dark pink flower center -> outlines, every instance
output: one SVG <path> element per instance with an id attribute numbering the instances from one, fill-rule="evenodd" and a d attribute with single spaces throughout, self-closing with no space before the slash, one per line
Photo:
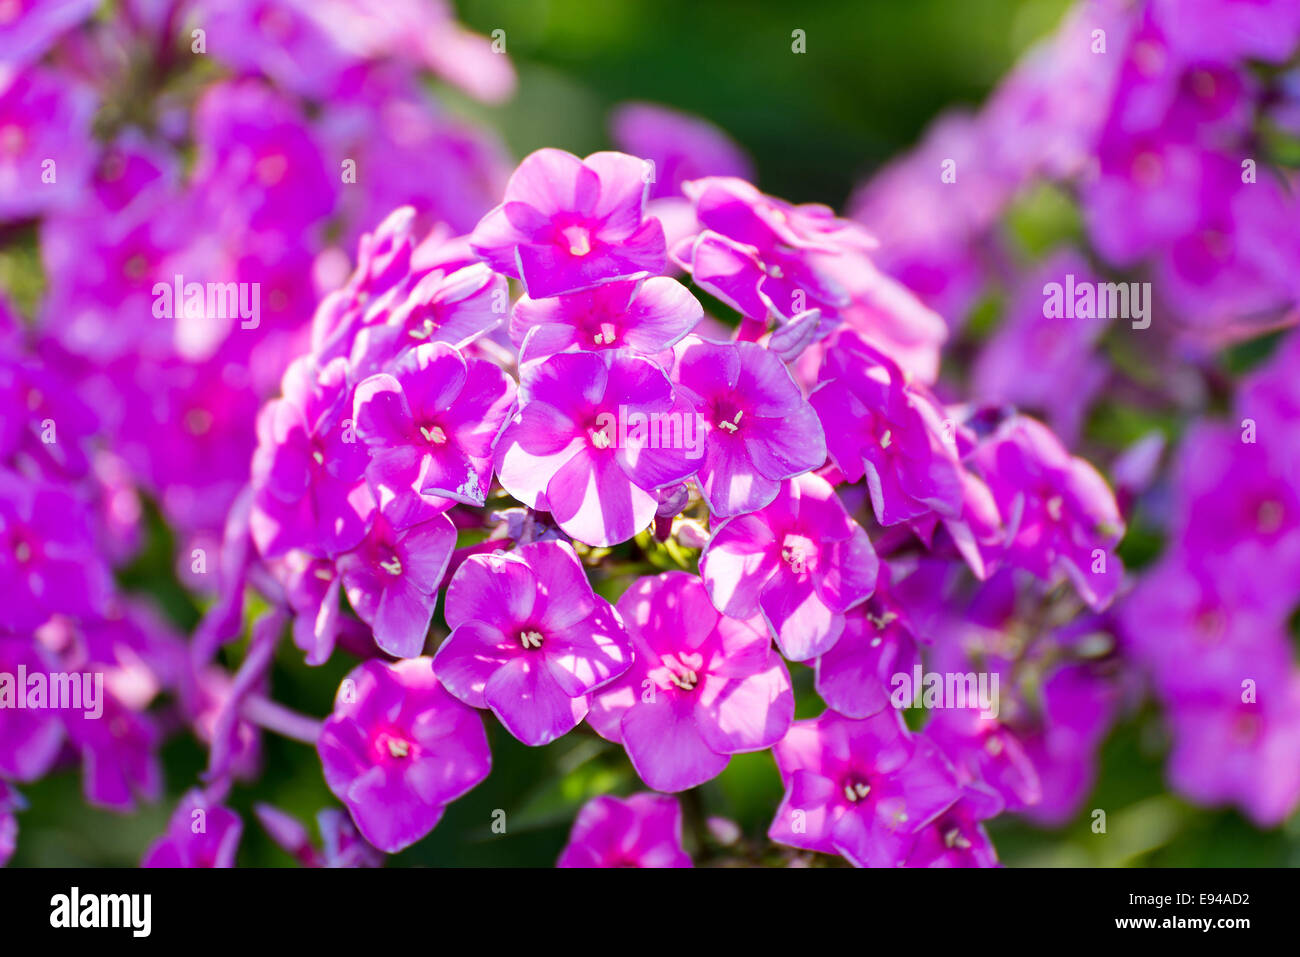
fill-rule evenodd
<path id="1" fill-rule="evenodd" d="M 26 564 L 38 558 L 41 553 L 40 542 L 38 538 L 27 529 L 20 526 L 13 531 L 10 536 L 10 549 L 20 564 Z"/>

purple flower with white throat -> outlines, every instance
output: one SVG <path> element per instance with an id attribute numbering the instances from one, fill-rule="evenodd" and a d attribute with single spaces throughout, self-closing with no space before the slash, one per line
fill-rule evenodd
<path id="1" fill-rule="evenodd" d="M 320 368 L 309 356 L 292 363 L 284 378 L 284 397 L 267 403 L 257 418 L 259 444 L 252 463 L 254 495 L 250 524 L 253 540 L 264 557 L 278 557 L 297 547 L 319 557 L 331 557 L 356 546 L 363 539 L 375 502 L 362 479 L 367 460 L 365 447 L 354 439 L 344 420 L 351 412 L 347 362 L 338 358 Z"/>
<path id="2" fill-rule="evenodd" d="M 166 833 L 152 844 L 141 863 L 145 868 L 232 868 L 242 833 L 242 822 L 236 813 L 225 807 L 217 800 L 196 789 L 188 792 L 178 804 L 170 819 Z"/>
<path id="3" fill-rule="evenodd" d="M 809 472 L 786 481 L 772 503 L 755 512 L 727 520 L 718 527 L 701 557 L 701 575 L 715 606 L 726 615 L 744 620 L 762 614 L 786 657 L 800 662 L 830 651 L 844 630 L 846 611 L 870 597 L 876 585 L 879 563 L 867 533 L 851 518 L 827 481 Z"/>
<path id="4" fill-rule="evenodd" d="M 353 609 L 373 630 L 376 644 L 384 651 L 398 657 L 409 658 L 418 656 L 423 648 L 437 599 L 437 592 L 456 542 L 456 528 L 444 514 L 439 514 L 426 521 L 398 530 L 382 515 L 376 517 L 369 533 L 356 549 L 339 557 L 337 563 L 344 590 Z"/>
<path id="5" fill-rule="evenodd" d="M 1125 530 L 1113 492 L 1095 468 L 1083 459 L 1071 455 L 1047 427 L 1028 417 L 1016 416 L 1005 421 L 991 437 L 976 449 L 974 456 L 1002 515 L 1014 528 L 1005 558 L 1048 582 L 1058 575 L 1068 577 L 1084 600 L 1094 609 L 1104 608 L 1113 599 L 1122 577 L 1122 565 L 1114 551 Z"/>
<path id="6" fill-rule="evenodd" d="M 470 237 L 473 248 L 496 272 L 522 280 L 530 297 L 542 298 L 571 293 L 612 281 L 639 279 L 661 273 L 666 265 L 666 245 L 660 221 L 644 216 L 648 191 L 647 162 L 615 151 L 595 153 L 583 160 L 562 150 L 546 148 L 526 156 L 508 182 L 503 203 L 484 216 Z"/>
<path id="7" fill-rule="evenodd" d="M 652 357 L 675 345 L 703 318 L 703 307 L 684 285 L 669 277 L 653 277 L 640 282 L 612 282 L 585 291 L 557 297 L 537 299 L 524 296 L 515 304 L 509 327 L 511 338 L 521 348 L 520 363 L 572 349 L 588 351 L 621 348 Z"/>
<path id="8" fill-rule="evenodd" d="M 331 716 L 325 720 L 317 745 L 328 787 L 347 807 L 363 836 L 382 852 L 396 853 L 428 834 L 442 817 L 445 805 L 465 794 L 486 777 L 491 764 L 486 735 L 477 712 L 451 696 L 439 682 L 428 658 L 414 658 L 391 664 L 371 660 L 355 668 L 341 684 Z"/>
<path id="9" fill-rule="evenodd" d="M 656 790 L 674 792 L 694 787 L 718 775 L 728 765 L 731 754 L 765 749 L 784 735 L 793 716 L 794 701 L 786 665 L 772 649 L 769 637 L 754 623 L 717 614 L 698 578 L 681 571 L 639 580 L 617 602 L 635 652 L 633 667 L 593 699 L 588 720 L 604 738 L 623 744 L 635 769 L 645 783 Z"/>
<path id="10" fill-rule="evenodd" d="M 624 799 L 606 795 L 596 797 L 585 804 L 576 818 L 568 842 L 555 866 L 563 868 L 601 868 L 624 867 L 652 868 L 691 867 L 693 863 L 682 847 L 682 813 L 677 799 L 666 795 L 641 792 Z"/>
<path id="11" fill-rule="evenodd" d="M 510 553 L 470 556 L 459 568 L 447 588 L 445 615 L 452 632 L 434 656 L 435 668 L 446 689 L 470 706 L 491 709 L 514 736 L 528 745 L 543 745 L 574 728 L 587 714 L 587 694 L 626 671 L 632 661 L 632 647 L 609 603 L 595 595 L 571 546 L 554 540 L 524 544 Z"/>
<path id="12" fill-rule="evenodd" d="M 498 367 L 483 359 L 466 360 L 456 348 L 442 343 L 428 343 L 407 351 L 389 372 L 370 376 L 356 387 L 353 403 L 356 435 L 371 453 L 366 475 L 378 499 L 380 511 L 400 526 L 421 513 L 443 510 L 455 502 L 483 506 L 491 480 L 493 444 L 515 401 L 515 383 Z"/>
<path id="13" fill-rule="evenodd" d="M 778 356 L 753 342 L 714 343 L 691 336 L 676 347 L 673 376 L 681 394 L 689 400 L 708 428 L 703 457 L 699 464 L 697 482 L 714 516 L 725 518 L 762 508 L 776 498 L 782 481 L 825 464 L 827 446 L 819 420 Z"/>
<path id="14" fill-rule="evenodd" d="M 684 440 L 696 424 L 689 404 L 676 396 L 665 374 L 651 361 L 616 349 L 598 353 L 561 353 L 524 367 L 519 392 L 520 408 L 496 444 L 496 471 L 505 490 L 531 508 L 549 510 L 564 532 L 589 545 L 608 546 L 628 540 L 651 523 L 660 504 L 654 490 L 681 482 L 695 471 L 696 461 Z"/>
<path id="15" fill-rule="evenodd" d="M 847 332 L 837 337 L 826 353 L 819 384 L 809 399 L 824 425 L 830 457 L 850 483 L 866 478 L 875 515 L 882 525 L 892 525 L 934 512 L 953 519 L 961 514 L 962 486 L 953 426 L 945 427 L 945 412 L 923 385 L 909 382 L 900 369 L 890 358 L 855 335 Z"/>
<path id="16" fill-rule="evenodd" d="M 772 748 L 786 791 L 768 834 L 776 842 L 815 851 L 842 855 L 857 867 L 899 867 L 911 850 L 916 835 L 953 805 L 962 794 L 955 773 L 938 749 L 922 736 L 910 734 L 899 712 L 891 708 L 863 720 L 847 719 L 830 710 L 816 720 L 796 722 L 786 736 Z"/>

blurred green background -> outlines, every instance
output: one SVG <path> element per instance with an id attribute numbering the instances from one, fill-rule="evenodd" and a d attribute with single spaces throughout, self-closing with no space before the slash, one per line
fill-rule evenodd
<path id="1" fill-rule="evenodd" d="M 914 142 L 930 120 L 947 106 L 977 106 L 1023 48 L 1052 29 L 1068 5 L 1062 0 L 827 0 L 806 4 L 760 0 L 458 0 L 459 19 L 483 35 L 502 28 L 521 83 L 513 102 L 490 109 L 440 88 L 452 110 L 496 128 L 516 156 L 542 146 L 558 146 L 580 154 L 608 147 L 607 120 L 611 107 L 628 99 L 655 101 L 700 115 L 724 128 L 752 155 L 763 189 L 793 200 L 842 204 L 857 181 Z M 1098 787 L 1075 822 L 1049 833 L 1003 817 L 989 827 L 1003 860 L 1008 865 L 1300 865 L 1300 824 L 1295 817 L 1281 833 L 1260 834 L 1233 812 L 1198 810 L 1166 794 L 1161 770 L 1166 746 L 1158 713 L 1148 709 L 1115 731 L 1103 751 Z M 484 783 L 450 808 L 431 836 L 389 863 L 399 865 L 550 865 L 556 859 L 578 807 L 594 794 L 640 789 L 621 751 L 588 733 L 574 733 L 541 750 L 521 746 L 488 719 L 495 770 Z M 129 818 L 86 808 L 76 771 L 61 772 L 23 790 L 32 805 L 21 817 L 16 865 L 132 865 L 165 824 L 176 797 L 195 782 L 205 756 L 193 740 L 181 736 L 164 749 L 168 799 Z M 253 800 L 268 801 L 310 823 L 319 809 L 333 805 L 313 749 L 266 735 L 264 776 L 252 787 L 237 787 L 230 801 L 245 820 L 241 865 L 288 865 L 292 861 L 268 840 L 250 813 Z M 700 814 L 727 816 L 741 825 L 749 848 L 758 854 L 782 790 L 770 754 L 736 756 L 724 775 L 684 798 L 691 851 L 710 840 Z M 282 648 L 274 674 L 273 696 L 303 711 L 323 716 L 349 661 L 310 670 L 291 646 Z M 148 549 L 128 574 L 128 584 L 157 595 L 181 628 L 191 628 L 199 611 L 173 581 L 170 540 L 155 519 Z M 819 712 L 807 667 L 793 665 L 802 718 Z M 1090 831 L 1092 808 L 1107 811 L 1107 834 Z M 791 53 L 791 31 L 806 31 L 807 54 Z M 495 811 L 505 811 L 506 833 L 494 833 L 491 825 Z M 233 648 L 227 662 L 236 665 L 241 649 Z M 710 844 L 715 859 L 728 853 Z"/>

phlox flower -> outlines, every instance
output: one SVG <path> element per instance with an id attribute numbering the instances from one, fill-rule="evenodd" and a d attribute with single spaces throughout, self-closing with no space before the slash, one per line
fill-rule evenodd
<path id="1" fill-rule="evenodd" d="M 844 629 L 846 612 L 872 595 L 878 577 L 878 560 L 867 533 L 851 518 L 827 481 L 809 472 L 786 481 L 773 501 L 762 509 L 727 520 L 717 527 L 700 560 L 701 575 L 715 606 L 726 615 L 744 620 L 762 614 L 785 656 L 798 662 L 819 656 L 832 648 Z"/>
<path id="2" fill-rule="evenodd" d="M 846 857 L 854 866 L 889 867 L 902 865 L 918 833 L 957 801 L 961 793 L 954 771 L 933 743 L 908 731 L 899 712 L 891 708 L 863 720 L 848 719 L 828 710 L 819 719 L 797 722 L 772 750 L 787 791 L 769 831 L 769 837 L 778 843 Z"/>
<path id="3" fill-rule="evenodd" d="M 764 321 L 772 314 L 785 321 L 817 308 L 824 320 L 832 320 L 851 299 L 832 266 L 838 266 L 841 257 L 864 256 L 876 243 L 858 224 L 836 218 L 828 207 L 812 204 L 796 206 L 762 193 L 746 181 L 732 177 L 709 177 L 684 184 L 683 191 L 692 200 L 702 231 L 679 242 L 672 251 L 673 260 L 690 272 L 696 283 L 752 320 Z"/>
<path id="4" fill-rule="evenodd" d="M 962 867 L 975 868 L 1000 866 L 995 849 L 978 816 L 967 797 L 968 788 L 961 799 L 918 833 L 904 863 L 904 867 Z"/>
<path id="5" fill-rule="evenodd" d="M 652 521 L 660 504 L 653 490 L 682 482 L 697 466 L 679 428 L 664 442 L 664 430 L 650 426 L 666 415 L 680 426 L 695 426 L 689 406 L 675 395 L 666 375 L 650 360 L 615 349 L 599 353 L 562 353 L 528 365 L 521 371 L 520 407 L 497 443 L 496 470 L 504 488 L 528 507 L 550 511 L 561 528 L 571 536 L 590 545 L 606 546 L 629 540 Z M 640 428 L 633 428 L 632 415 L 640 416 Z"/>
<path id="6" fill-rule="evenodd" d="M 715 343 L 690 336 L 676 347 L 673 379 L 707 427 L 703 456 L 698 467 L 697 483 L 712 513 L 722 519 L 767 506 L 777 495 L 782 481 L 825 464 L 826 443 L 820 422 L 783 363 L 775 354 L 753 342 Z"/>
<path id="7" fill-rule="evenodd" d="M 434 656 L 434 666 L 444 686 L 456 697 L 474 707 L 491 709 L 512 734 L 528 745 L 543 745 L 574 728 L 587 714 L 587 694 L 626 671 L 632 660 L 632 647 L 609 603 L 595 595 L 571 546 L 557 541 L 541 541 L 523 545 L 508 553 L 470 556 L 457 570 L 447 588 L 445 615 L 452 632 Z"/>
<path id="8" fill-rule="evenodd" d="M 345 804 L 362 835 L 379 850 L 394 854 L 428 834 L 441 818 L 446 804 L 465 794 L 486 777 L 490 769 L 490 755 L 483 723 L 475 711 L 450 695 L 439 682 L 428 658 L 414 658 L 391 664 L 373 660 L 356 667 L 341 684 L 332 715 L 325 720 L 317 745 L 328 787 Z"/>
<path id="9" fill-rule="evenodd" d="M 961 514 L 962 486 L 956 447 L 952 437 L 954 425 L 945 433 L 945 410 L 922 385 L 909 382 L 895 362 L 854 334 L 841 334 L 827 350 L 818 385 L 809 398 L 824 427 L 831 459 L 850 483 L 865 477 L 876 517 L 882 525 L 892 525 L 934 512 L 953 519 Z"/>
<path id="10" fill-rule="evenodd" d="M 150 846 L 140 865 L 147 868 L 234 868 L 236 852 L 242 835 L 242 822 L 237 814 L 197 789 L 193 789 L 184 795 L 170 818 L 166 832 Z M 195 826 L 201 821 L 202 827 Z"/>
<path id="11" fill-rule="evenodd" d="M 1180 695 L 1168 703 L 1173 742 L 1168 768 L 1171 787 L 1196 802 L 1207 805 L 1234 804 L 1262 829 L 1279 826 L 1300 803 L 1300 680 L 1293 669 L 1279 674 L 1252 669 L 1197 693 Z M 1255 684 L 1247 691 L 1243 681 L 1249 676 Z"/>
<path id="12" fill-rule="evenodd" d="M 720 128 L 700 118 L 648 102 L 623 103 L 610 118 L 610 129 L 616 144 L 628 153 L 646 158 L 654 163 L 654 177 L 651 184 L 651 198 L 677 197 L 685 182 L 709 176 L 727 176 L 753 180 L 752 162 Z"/>
<path id="13" fill-rule="evenodd" d="M 604 795 L 592 799 L 583 806 L 574 823 L 568 842 L 557 863 L 557 867 L 570 868 L 644 867 L 651 868 L 691 867 L 693 863 L 682 847 L 682 816 L 679 802 L 671 796 L 640 792 L 625 799 Z"/>
<path id="14" fill-rule="evenodd" d="M 408 658 L 419 655 L 422 651 L 437 600 L 437 593 L 456 542 L 456 528 L 445 514 L 437 514 L 424 521 L 399 530 L 382 514 L 376 517 L 367 536 L 356 549 L 338 557 L 337 564 L 344 591 L 357 615 L 373 628 L 375 644 L 393 656 Z"/>
<path id="15" fill-rule="evenodd" d="M 1113 493 L 1097 470 L 1083 459 L 1071 455 L 1045 425 L 1027 417 L 1016 416 L 1006 420 L 988 440 L 980 445 L 974 454 L 1000 512 L 1013 528 L 1006 559 L 1048 581 L 1058 572 L 1068 577 L 1084 600 L 1096 610 L 1110 604 L 1122 577 L 1122 566 L 1114 551 L 1125 530 Z"/>
<path id="16" fill-rule="evenodd" d="M 865 718 L 889 706 L 893 675 L 900 673 L 911 674 L 913 667 L 921 661 L 919 649 L 905 611 L 887 591 L 888 567 L 882 565 L 877 587 L 870 599 L 846 613 L 843 631 L 835 644 L 817 659 L 815 686 L 817 693 L 830 708 L 847 717 Z"/>
<path id="17" fill-rule="evenodd" d="M 590 351 L 620 348 L 653 357 L 679 342 L 703 318 L 703 307 L 684 285 L 669 277 L 653 277 L 640 282 L 613 282 L 570 295 L 541 299 L 524 296 L 515 304 L 509 327 L 510 337 L 520 348 L 520 363 L 571 349 Z"/>
<path id="18" fill-rule="evenodd" d="M 375 503 L 362 478 L 367 462 L 365 446 L 357 441 L 343 421 L 351 415 L 347 362 L 338 358 L 321 368 L 308 356 L 290 365 L 283 382 L 284 397 L 265 404 L 257 419 L 258 447 L 253 457 L 252 482 L 255 491 L 250 518 L 251 535 L 262 555 L 273 558 L 297 547 L 319 557 L 329 557 L 354 547 L 364 536 Z"/>
<path id="19" fill-rule="evenodd" d="M 109 571 L 96 547 L 89 509 L 65 487 L 42 481 L 33 481 L 0 468 L 0 593 L 6 597 L 0 604 L 0 627 L 21 631 L 33 630 L 55 613 L 89 618 L 105 608 L 112 586 Z"/>
<path id="20" fill-rule="evenodd" d="M 612 281 L 638 279 L 661 273 L 666 265 L 665 238 L 659 220 L 644 216 L 648 186 L 646 162 L 619 152 L 598 152 L 582 160 L 562 150 L 546 148 L 526 156 L 508 182 L 503 203 L 488 213 L 473 231 L 470 245 L 496 272 L 522 280 L 530 297 L 543 298 L 574 292 Z"/>
<path id="21" fill-rule="evenodd" d="M 389 371 L 368 377 L 356 386 L 353 403 L 356 436 L 371 453 L 366 472 L 381 512 L 400 525 L 424 511 L 448 507 L 455 502 L 483 506 L 492 476 L 492 446 L 515 401 L 515 384 L 499 367 L 483 359 L 468 360 L 454 347 L 441 343 L 430 343 L 408 350 Z"/>
<path id="22" fill-rule="evenodd" d="M 78 199 L 88 180 L 93 160 L 91 124 L 96 105 L 93 91 L 40 67 L 0 76 L 0 203 L 0 221 L 23 218 L 66 207 Z M 54 179 L 47 175 L 53 169 Z"/>
<path id="23" fill-rule="evenodd" d="M 0 636 L 0 779 L 32 781 L 41 777 L 51 768 L 58 757 L 65 741 L 64 727 L 58 711 L 52 709 L 19 707 L 20 701 L 26 702 L 28 687 L 19 682 L 20 666 L 26 675 L 46 675 L 58 669 L 53 655 L 29 637 Z"/>
<path id="24" fill-rule="evenodd" d="M 645 783 L 656 790 L 674 792 L 694 787 L 716 776 L 727 766 L 731 754 L 765 749 L 783 736 L 793 716 L 794 700 L 786 667 L 757 623 L 723 616 L 713 608 L 699 579 L 683 571 L 643 578 L 625 592 L 617 606 L 632 641 L 635 657 L 631 669 L 593 699 L 588 720 L 601 736 L 624 745 L 635 769 Z"/>

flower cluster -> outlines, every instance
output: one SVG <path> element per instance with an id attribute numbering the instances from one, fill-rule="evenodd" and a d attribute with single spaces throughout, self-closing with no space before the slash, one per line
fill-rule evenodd
<path id="1" fill-rule="evenodd" d="M 989 483 L 999 511 L 1050 472 L 1059 493 L 1025 498 L 1012 548 L 1035 575 L 1063 569 L 1089 603 L 1126 591 L 1115 612 L 1055 633 L 1051 652 L 1081 659 L 1068 683 L 1042 687 L 1069 705 L 1077 735 L 1064 753 L 1042 740 L 1069 795 L 1085 794 L 1092 777 L 1092 744 L 1102 738 L 1138 666 L 1166 710 L 1171 785 L 1198 804 L 1237 806 L 1260 827 L 1276 826 L 1300 804 L 1300 674 L 1287 633 L 1297 602 L 1294 416 L 1300 406 L 1289 369 L 1297 354 L 1296 334 L 1287 332 L 1270 361 L 1251 371 L 1233 392 L 1217 351 L 1236 343 L 1265 344 L 1296 321 L 1300 298 L 1294 265 L 1300 246 L 1293 145 L 1300 132 L 1294 55 L 1300 42 L 1300 11 L 1291 3 L 1245 4 L 1214 0 L 1185 7 L 1161 0 L 1132 4 L 1087 0 L 1076 5 L 1055 34 L 1028 53 L 977 114 L 950 114 L 936 122 L 919 147 L 862 185 L 851 215 L 880 236 L 879 265 L 948 319 L 956 335 L 988 295 L 1006 295 L 1005 320 L 980 345 L 971 380 L 973 400 L 1037 411 L 1067 443 L 1077 441 L 1092 415 L 1138 406 L 1151 410 L 1114 435 L 1128 446 L 1112 465 L 1125 510 L 1166 547 L 1126 588 L 1117 567 L 1091 563 L 1122 525 L 1102 480 L 1035 425 L 1002 430 L 976 458 L 1012 484 Z M 1034 254 L 1012 224 L 1049 204 L 1076 208 L 1081 234 Z M 1006 584 L 984 607 L 1003 607 L 995 627 L 1006 633 L 1027 621 Z M 1044 305 L 1051 286 L 1078 294 L 1063 315 Z M 1101 306 L 1111 289 L 1126 292 L 1127 312 Z M 1045 819 L 1064 821 L 1076 805 L 1064 802 Z M 1166 457 L 1171 422 L 1181 443 Z M 1054 803 L 1047 780 L 1040 812 Z M 959 605 L 948 616 L 971 620 Z"/>
<path id="2" fill-rule="evenodd" d="M 0 221 L 36 235 L 46 283 L 16 309 L 0 300 L 0 619 L 0 864 L 13 852 L 24 784 L 79 762 L 90 803 L 123 811 L 163 796 L 159 750 L 169 730 L 187 729 L 206 746 L 207 765 L 142 860 L 147 866 L 233 866 L 245 827 L 227 797 L 261 772 L 264 730 L 313 747 L 334 805 L 318 815 L 319 843 L 293 813 L 258 803 L 255 815 L 273 842 L 304 866 L 373 867 L 430 835 L 453 804 L 488 779 L 501 748 L 583 742 L 649 790 L 620 797 L 593 783 L 557 863 L 567 867 L 846 862 L 855 866 L 998 866 L 985 822 L 1006 812 L 1051 827 L 1073 821 L 1093 788 L 1101 743 L 1150 688 L 1171 731 L 1170 783 L 1196 803 L 1237 805 L 1259 827 L 1277 826 L 1300 804 L 1300 677 L 1289 642 L 1300 578 L 1298 334 L 1300 229 L 1280 140 L 1300 136 L 1295 60 L 1300 18 L 1288 5 L 1205 0 L 1189 18 L 1164 1 L 1082 0 L 1048 42 L 1028 54 L 978 114 L 942 117 L 919 147 L 863 184 L 845 215 L 760 192 L 748 159 L 710 125 L 643 103 L 623 107 L 612 126 L 620 151 L 536 150 L 510 171 L 493 140 L 444 116 L 423 85 L 430 73 L 491 101 L 512 88 L 510 63 L 426 1 L 126 3 L 132 17 L 91 20 L 96 4 L 67 0 L 24 11 L 0 33 Z M 178 533 L 193 629 L 185 642 L 127 583 L 156 522 L 140 492 Z M 743 835 L 696 799 L 764 751 L 773 789 L 766 835 Z M 271 666 L 288 640 L 309 667 L 345 664 L 329 715 L 302 715 L 271 696 Z M 90 698 L 8 708 L 6 674 L 102 677 Z M 1077 210 L 1078 237 L 1040 249 L 1017 232 L 1041 205 Z M 1232 388 L 1216 349 L 1245 341 L 1277 349 Z M 1163 427 L 1187 422 L 1167 469 Z M 155 48 L 146 98 L 133 63 Z M 189 54 L 173 39 L 193 23 Z M 1132 424 L 1142 402 L 1161 414 Z"/>

